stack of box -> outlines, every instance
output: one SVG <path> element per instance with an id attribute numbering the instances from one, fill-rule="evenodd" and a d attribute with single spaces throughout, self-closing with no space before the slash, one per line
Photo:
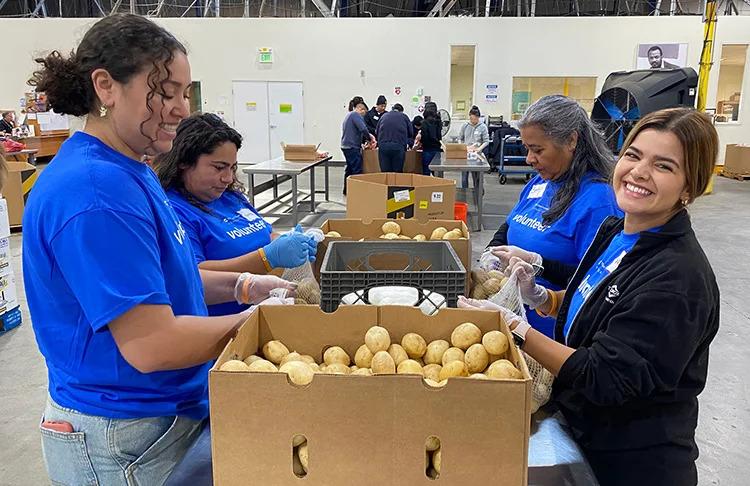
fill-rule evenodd
<path id="1" fill-rule="evenodd" d="M 4 199 L 0 199 L 0 335 L 20 325 L 21 321 L 21 314 L 16 289 L 15 278 L 11 264 L 10 237 L 10 227 L 7 201 Z"/>

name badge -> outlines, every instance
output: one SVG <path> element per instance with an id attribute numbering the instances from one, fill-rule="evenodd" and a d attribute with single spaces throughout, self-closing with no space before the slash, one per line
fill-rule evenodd
<path id="1" fill-rule="evenodd" d="M 545 182 L 546 183 L 537 184 L 532 187 L 527 198 L 530 199 L 536 199 L 542 197 L 547 187 L 547 183 Z"/>
<path id="2" fill-rule="evenodd" d="M 619 266 L 623 259 L 627 253 L 627 251 L 622 251 L 620 255 L 616 258 L 608 265 L 607 264 L 606 270 L 610 273 L 614 272 Z"/>

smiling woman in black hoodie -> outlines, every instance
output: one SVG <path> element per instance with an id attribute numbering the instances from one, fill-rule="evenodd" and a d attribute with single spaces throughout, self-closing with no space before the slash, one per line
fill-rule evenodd
<path id="1" fill-rule="evenodd" d="M 711 177 L 718 149 L 718 136 L 707 117 L 689 108 L 662 110 L 645 116 L 628 135 L 614 173 L 613 183 L 619 207 L 626 213 L 624 219 L 610 218 L 604 221 L 566 290 L 555 293 L 535 283 L 531 265 L 518 259 L 511 260 L 511 271 L 517 274 L 524 302 L 542 314 L 556 317 L 555 341 L 531 328 L 517 316 L 486 301 L 460 300 L 458 305 L 500 309 L 520 346 L 557 377 L 553 388 L 553 404 L 562 412 L 602 486 L 620 485 L 689 486 L 697 484 L 695 431 L 698 417 L 698 397 L 706 383 L 709 345 L 718 331 L 720 299 L 714 273 L 694 234 L 686 206 L 703 194 Z"/>

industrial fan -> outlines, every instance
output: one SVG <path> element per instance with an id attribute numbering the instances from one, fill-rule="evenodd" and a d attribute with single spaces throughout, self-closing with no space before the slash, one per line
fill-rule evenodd
<path id="1" fill-rule="evenodd" d="M 644 115 L 662 109 L 676 107 L 694 106 L 698 76 L 692 67 L 672 70 L 642 70 L 627 72 L 616 72 L 609 75 L 605 81 L 601 94 L 596 98 L 591 116 L 592 120 L 602 129 L 607 143 L 614 153 L 618 153 L 631 129 Z"/>
<path id="2" fill-rule="evenodd" d="M 448 111 L 444 109 L 440 109 L 438 112 L 440 117 L 441 123 L 441 136 L 443 137 L 447 136 L 445 135 L 450 131 L 451 117 Z"/>

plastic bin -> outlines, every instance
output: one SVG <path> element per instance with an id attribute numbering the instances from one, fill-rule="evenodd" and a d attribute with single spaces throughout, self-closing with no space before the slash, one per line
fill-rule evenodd
<path id="1" fill-rule="evenodd" d="M 332 241 L 329 245 L 321 267 L 320 275 L 321 297 L 321 308 L 328 313 L 337 309 L 343 296 L 358 290 L 369 289 L 376 286 L 399 285 L 434 291 L 445 297 L 449 307 L 456 307 L 458 296 L 465 292 L 466 270 L 450 244 L 445 241 L 408 242 L 372 241 L 361 242 L 343 241 Z"/>
<path id="2" fill-rule="evenodd" d="M 456 202 L 454 206 L 454 219 L 458 221 L 462 221 L 466 224 L 467 223 L 468 207 L 468 203 L 464 202 Z"/>

